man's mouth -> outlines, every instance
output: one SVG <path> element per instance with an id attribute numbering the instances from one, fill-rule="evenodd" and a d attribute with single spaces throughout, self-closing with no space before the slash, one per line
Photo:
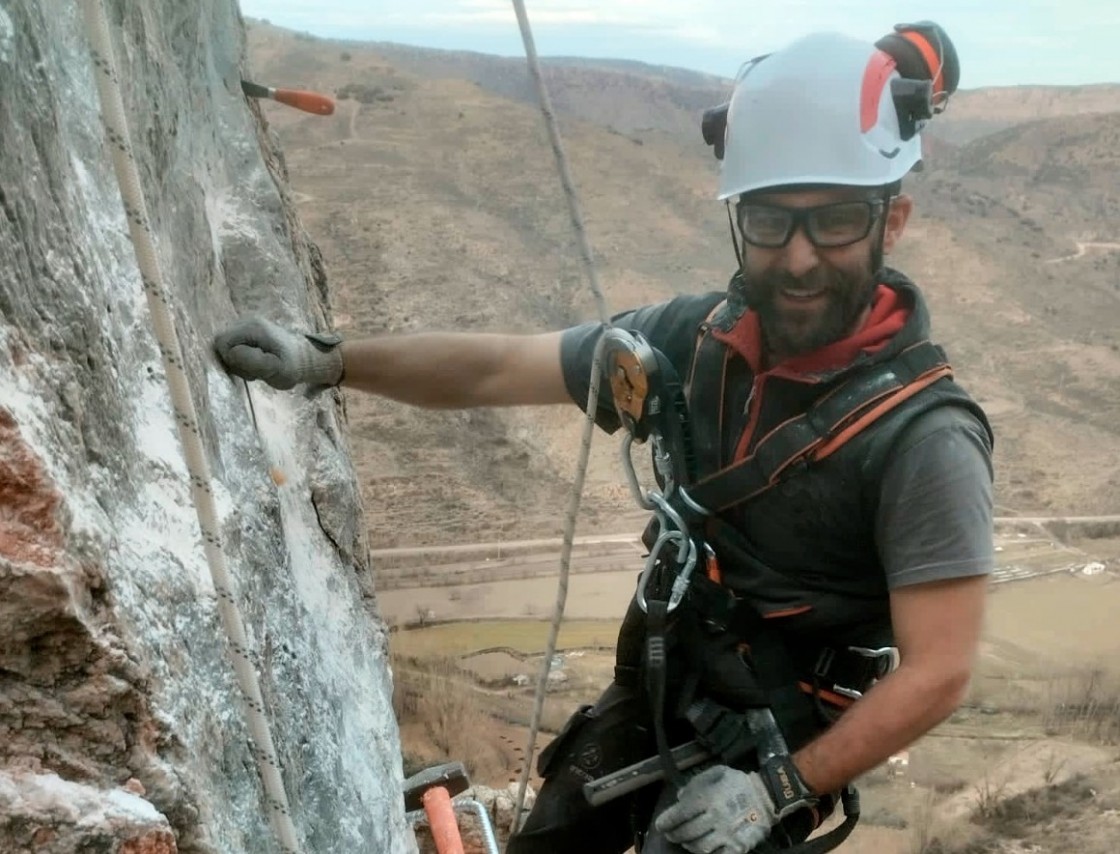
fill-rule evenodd
<path id="1" fill-rule="evenodd" d="M 796 303 L 806 303 L 811 302 L 823 296 L 827 289 L 823 287 L 811 290 L 782 288 L 780 292 L 783 298 Z"/>

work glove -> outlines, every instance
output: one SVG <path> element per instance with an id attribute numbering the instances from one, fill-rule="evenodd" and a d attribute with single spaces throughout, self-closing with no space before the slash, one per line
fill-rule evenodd
<path id="1" fill-rule="evenodd" d="M 312 393 L 337 384 L 342 380 L 343 364 L 339 336 L 315 333 L 294 333 L 260 317 L 250 317 L 237 322 L 214 337 L 213 346 L 218 357 L 229 373 L 247 380 L 262 380 L 274 388 L 286 390 L 305 382 Z"/>
<path id="2" fill-rule="evenodd" d="M 810 796 L 798 777 L 794 787 L 787 784 L 797 772 L 787 758 L 774 763 L 773 770 L 768 763 L 764 771 L 782 774 L 776 783 L 784 788 L 784 802 L 780 810 L 770 788 L 759 773 L 747 773 L 722 765 L 711 767 L 692 778 L 680 791 L 676 803 L 662 812 L 655 822 L 655 826 L 669 841 L 682 846 L 693 854 L 748 854 L 767 838 L 776 823 L 791 812 L 811 804 Z"/>
<path id="3" fill-rule="evenodd" d="M 668 840 L 696 854 L 746 854 L 767 838 L 777 819 L 777 810 L 761 777 L 756 773 L 747 773 L 720 765 L 705 770 L 691 779 L 680 791 L 676 803 L 661 813 L 654 825 Z"/>

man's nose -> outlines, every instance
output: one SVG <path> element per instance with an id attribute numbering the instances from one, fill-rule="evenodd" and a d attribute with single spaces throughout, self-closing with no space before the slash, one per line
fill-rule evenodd
<path id="1" fill-rule="evenodd" d="M 809 239 L 803 228 L 799 226 L 784 249 L 786 271 L 793 276 L 799 277 L 808 273 L 820 263 L 816 248 Z"/>

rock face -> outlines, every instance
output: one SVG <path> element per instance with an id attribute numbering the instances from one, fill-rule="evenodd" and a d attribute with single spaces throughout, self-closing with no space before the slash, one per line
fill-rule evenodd
<path id="1" fill-rule="evenodd" d="M 160 357 L 103 132 L 83 16 L 77 3 L 6 0 L 0 7 L 0 482 L 0 852 L 277 852 L 220 619 Z M 239 90 L 245 32 L 234 0 L 105 0 L 132 140 L 213 478 L 223 543 L 260 681 L 295 825 L 305 852 L 406 852 L 416 849 L 404 817 L 399 739 L 392 711 L 385 633 L 376 613 L 358 494 L 342 428 L 341 398 L 333 392 L 314 397 L 252 389 L 220 372 L 208 346 L 214 332 L 239 314 L 257 310 L 281 322 L 321 329 L 330 327 L 325 276 L 317 253 L 292 210 L 282 159 L 257 109 Z"/>

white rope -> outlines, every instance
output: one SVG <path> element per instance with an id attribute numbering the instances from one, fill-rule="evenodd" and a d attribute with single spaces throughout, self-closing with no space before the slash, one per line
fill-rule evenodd
<path id="1" fill-rule="evenodd" d="M 537 683 L 524 766 L 520 778 L 511 832 L 520 829 L 525 794 L 533 761 L 548 678 L 566 603 L 571 554 L 577 517 L 584 485 L 597 409 L 601 374 L 601 359 L 606 337 L 601 335 L 594 351 L 580 454 L 565 521 L 557 594 L 549 636 Z M 535 86 L 587 275 L 600 319 L 605 327 L 610 325 L 609 316 L 599 282 L 596 267 L 584 225 L 580 206 L 547 90 L 544 82 L 529 20 L 522 0 L 512 0 L 525 49 L 529 70 Z"/>
<path id="2" fill-rule="evenodd" d="M 298 854 L 299 849 L 256 673 L 250 660 L 243 620 L 236 601 L 220 537 L 219 521 L 210 484 L 211 478 L 168 296 L 151 233 L 149 220 L 127 126 L 108 24 L 101 0 L 80 0 L 83 8 L 105 128 L 128 225 L 170 391 L 170 396 L 187 466 L 193 500 L 200 525 L 206 557 L 218 600 L 218 609 L 228 638 L 231 657 L 247 712 L 253 754 L 263 783 L 272 828 L 285 854 Z"/>

